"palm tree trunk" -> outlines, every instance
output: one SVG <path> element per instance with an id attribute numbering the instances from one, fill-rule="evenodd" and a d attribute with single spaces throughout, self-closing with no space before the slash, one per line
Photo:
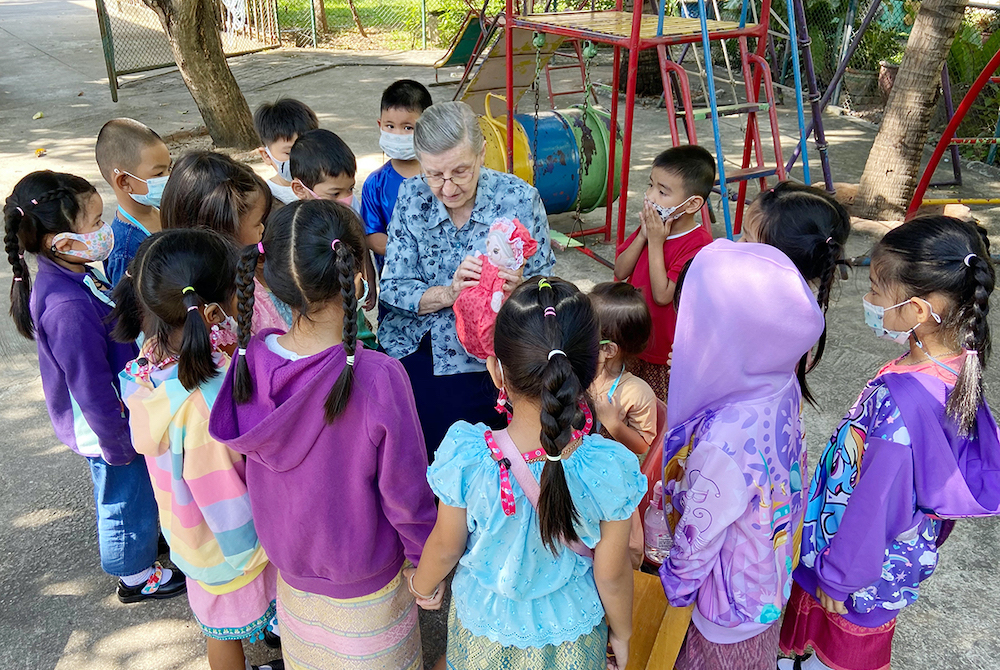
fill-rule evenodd
<path id="1" fill-rule="evenodd" d="M 923 0 L 911 32 L 897 76 L 886 105 L 883 120 L 868 158 L 854 205 L 855 214 L 864 218 L 880 220 L 900 220 L 915 189 L 941 71 L 955 35 L 961 24 L 967 0 Z"/>
<path id="2" fill-rule="evenodd" d="M 259 139 L 254 129 L 248 105 L 226 61 L 219 29 L 219 10 L 216 0 L 144 0 L 156 12 L 164 28 L 181 75 L 198 108 L 215 146 L 246 150 L 258 147 Z"/>

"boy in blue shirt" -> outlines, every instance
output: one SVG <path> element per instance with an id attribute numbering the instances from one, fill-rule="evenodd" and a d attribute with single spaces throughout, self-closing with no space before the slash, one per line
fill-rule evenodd
<path id="1" fill-rule="evenodd" d="M 95 148 L 95 157 L 103 177 L 113 189 L 119 207 L 111 224 L 115 239 L 113 250 L 103 264 L 106 277 L 112 287 L 118 282 L 143 241 L 152 234 L 160 230 L 159 204 L 162 193 L 171 169 L 171 158 L 168 148 L 158 134 L 144 124 L 129 118 L 116 118 L 106 123 L 99 133 Z"/>
<path id="2" fill-rule="evenodd" d="M 413 134 L 415 123 L 432 101 L 429 91 L 421 84 L 412 80 L 398 80 L 386 88 L 381 99 L 380 116 L 377 122 L 381 132 L 380 145 L 384 153 L 390 160 L 367 177 L 362 190 L 362 217 L 369 247 L 376 254 L 375 260 L 380 272 L 383 265 L 387 242 L 386 231 L 394 209 L 400 187 L 405 179 L 419 175 L 421 170 L 413 148 Z"/>

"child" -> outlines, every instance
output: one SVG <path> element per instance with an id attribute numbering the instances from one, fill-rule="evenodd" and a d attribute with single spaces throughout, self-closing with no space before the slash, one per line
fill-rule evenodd
<path id="1" fill-rule="evenodd" d="M 932 574 L 937 564 L 937 548 L 947 535 L 941 519 L 988 515 L 1000 513 L 1000 441 L 996 424 L 982 394 L 982 370 L 990 354 L 989 299 L 996 279 L 982 228 L 950 217 L 932 216 L 917 218 L 885 234 L 871 255 L 871 290 L 864 298 L 865 321 L 878 336 L 908 346 L 908 353 L 886 364 L 865 388 L 832 437 L 816 469 L 809 491 L 799 566 L 781 633 L 781 651 L 801 653 L 810 645 L 816 653 L 801 666 L 810 669 L 875 670 L 889 667 L 896 614 L 918 598 L 920 583 Z M 797 665 L 792 660 L 782 660 L 781 667 Z"/>
<path id="2" fill-rule="evenodd" d="M 700 668 L 774 669 L 779 617 L 789 593 L 798 550 L 797 539 L 805 504 L 801 488 L 806 456 L 800 417 L 801 395 L 795 372 L 799 358 L 813 346 L 823 330 L 823 315 L 808 285 L 785 255 L 769 245 L 735 243 L 722 238 L 698 252 L 685 277 L 678 316 L 668 406 L 669 431 L 664 446 L 664 506 L 673 531 L 673 545 L 659 572 L 669 603 L 677 608 L 695 604 L 687 637 L 676 662 L 677 670 Z M 675 460 L 686 464 L 679 477 L 673 469 Z"/>
<path id="3" fill-rule="evenodd" d="M 413 133 L 416 121 L 433 102 L 429 92 L 422 84 L 412 80 L 405 79 L 396 81 L 388 86 L 382 94 L 378 124 L 380 131 L 380 146 L 383 152 L 390 160 L 367 177 L 362 190 L 362 216 L 369 247 L 374 253 L 377 268 L 380 272 L 383 265 L 387 242 L 387 228 L 393 212 L 400 187 L 405 179 L 419 175 L 421 170 L 413 145 Z"/>
<path id="4" fill-rule="evenodd" d="M 495 352 L 486 363 L 494 384 L 514 408 L 508 429 L 492 433 L 484 424 L 455 423 L 449 430 L 427 475 L 440 504 L 438 519 L 409 587 L 420 604 L 429 610 L 438 607 L 444 578 L 456 567 L 448 629 L 447 668 L 496 668 L 531 670 L 538 668 L 624 669 L 628 660 L 633 590 L 628 548 L 631 516 L 647 487 L 636 461 L 623 446 L 596 435 L 583 435 L 585 393 L 595 377 L 599 352 L 599 328 L 591 302 L 569 282 L 534 277 L 513 291 L 495 320 Z M 615 657 L 605 659 L 608 645 Z"/>
<path id="5" fill-rule="evenodd" d="M 171 161 L 169 150 L 158 134 L 140 122 L 127 118 L 119 118 L 106 122 L 98 136 L 95 149 L 96 160 L 104 178 L 114 191 L 119 206 L 111 225 L 115 239 L 114 249 L 104 263 L 105 272 L 112 286 L 117 284 L 140 245 L 150 234 L 161 230 L 159 211 L 161 196 L 170 173 Z"/>
<path id="6" fill-rule="evenodd" d="M 119 373 L 124 401 L 129 410 L 131 431 L 136 451 L 144 455 L 154 486 L 163 531 L 171 549 L 171 560 L 186 572 L 190 606 L 207 639 L 209 665 L 212 670 L 243 670 L 247 667 L 241 640 L 261 638 L 275 611 L 276 570 L 269 563 L 254 529 L 245 479 L 243 457 L 208 436 L 208 417 L 237 340 L 230 315 L 235 312 L 237 252 L 231 242 L 210 230 L 178 230 L 160 232 L 144 243 L 122 282 L 115 288 L 117 326 L 113 335 L 120 341 L 133 342 L 141 332 L 145 337 L 140 356 Z"/>
<path id="7" fill-rule="evenodd" d="M 657 434 L 657 398 L 648 384 L 625 369 L 626 362 L 645 350 L 652 328 L 650 313 L 641 292 L 631 285 L 623 282 L 608 282 L 597 285 L 589 295 L 599 322 L 601 338 L 597 374 L 589 392 L 603 435 L 619 442 L 642 459 L 652 444 Z"/>
<path id="8" fill-rule="evenodd" d="M 222 234 L 240 246 L 257 246 L 261 240 L 265 220 L 270 212 L 271 202 L 265 182 L 248 166 L 220 153 L 204 151 L 196 151 L 184 155 L 177 163 L 163 198 L 162 216 L 164 229 L 191 228 L 207 228 Z M 268 328 L 287 329 L 291 321 L 291 310 L 269 292 L 258 276 L 254 283 L 253 332 Z"/>
<path id="9" fill-rule="evenodd" d="M 114 304 L 106 293 L 111 290 L 102 273 L 89 264 L 106 260 L 115 241 L 110 226 L 101 220 L 103 203 L 95 188 L 82 177 L 42 170 L 20 179 L 4 205 L 6 254 L 13 270 L 10 313 L 21 336 L 37 340 L 40 371 L 46 404 L 57 438 L 88 461 L 94 486 L 98 536 L 102 569 L 117 578 L 117 598 L 123 603 L 174 597 L 185 592 L 185 575 L 154 562 L 158 552 L 157 513 L 146 465 L 135 453 L 130 438 L 126 410 L 119 398 L 116 375 L 136 354 L 135 344 L 118 344 L 109 337 L 112 326 L 107 320 Z M 35 254 L 39 270 L 33 290 L 24 252 Z"/>
<path id="10" fill-rule="evenodd" d="M 761 242 L 778 248 L 793 262 L 804 278 L 815 290 L 818 303 L 826 315 L 838 265 L 843 263 L 845 246 L 850 232 L 850 216 L 844 207 L 826 192 L 818 188 L 786 181 L 762 192 L 748 208 L 740 242 Z M 814 352 L 805 355 L 798 368 L 798 377 L 804 399 L 813 403 L 813 398 L 806 382 L 805 374 L 815 368 L 825 351 L 826 331 L 825 327 Z"/>
<path id="11" fill-rule="evenodd" d="M 276 174 L 266 183 L 275 199 L 286 205 L 298 199 L 291 187 L 290 151 L 298 136 L 319 127 L 317 116 L 308 106 L 298 100 L 283 98 L 273 103 L 265 103 L 258 107 L 253 116 L 254 126 L 263 145 L 257 151 L 262 160 L 274 168 Z"/>
<path id="12" fill-rule="evenodd" d="M 669 376 L 668 360 L 672 347 L 677 313 L 672 303 L 677 278 L 684 265 L 703 247 L 712 242 L 711 234 L 697 223 L 694 218 L 708 198 L 715 181 L 715 160 L 707 150 L 694 144 L 670 148 L 659 154 L 654 160 L 637 230 L 619 248 L 615 268 L 615 279 L 627 280 L 642 291 L 651 314 L 653 327 L 649 344 L 633 363 L 632 372 L 649 384 L 660 399 L 666 400 Z"/>
<path id="13" fill-rule="evenodd" d="M 239 278 L 239 345 L 236 363 L 230 367 L 211 414 L 210 431 L 214 438 L 247 455 L 247 476 L 256 527 L 267 554 L 279 570 L 278 605 L 284 660 L 291 667 L 420 668 L 421 644 L 415 604 L 400 576 L 405 558 L 416 564 L 435 518 L 433 497 L 423 477 L 428 462 L 409 382 L 401 363 L 383 354 L 357 347 L 355 314 L 361 290 L 361 258 L 366 249 L 361 224 L 350 209 L 330 201 L 299 201 L 277 211 L 268 222 L 265 237 L 264 275 L 273 292 L 292 307 L 295 318 L 287 335 L 269 329 L 249 338 L 249 302 L 243 297 L 253 278 L 252 269 Z"/>
<path id="14" fill-rule="evenodd" d="M 329 131 L 320 129 L 303 134 L 292 147 L 291 154 L 292 186 L 298 198 L 303 200 L 316 199 L 333 200 L 351 208 L 360 218 L 361 214 L 361 204 L 354 194 L 356 169 L 356 160 L 352 151 L 340 137 Z M 361 302 L 362 310 L 373 310 L 377 304 L 378 282 L 370 254 L 366 249 L 361 260 L 364 280 L 369 288 Z M 371 329 L 363 312 L 359 310 L 358 315 L 359 337 L 369 349 L 377 346 L 375 335 Z"/>

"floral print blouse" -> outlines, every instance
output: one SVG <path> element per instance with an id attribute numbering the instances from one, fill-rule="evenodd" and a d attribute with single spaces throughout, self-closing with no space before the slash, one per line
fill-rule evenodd
<path id="1" fill-rule="evenodd" d="M 468 354 L 458 340 L 454 313 L 451 307 L 429 314 L 418 315 L 419 303 L 425 291 L 432 287 L 450 285 L 455 272 L 465 257 L 485 252 L 485 243 L 490 225 L 498 218 L 519 219 L 538 243 L 538 252 L 527 261 L 523 276 L 550 275 L 555 261 L 551 248 L 546 214 L 538 190 L 517 177 L 481 167 L 474 207 L 469 222 L 459 228 L 454 225 L 443 203 L 435 197 L 422 179 L 410 179 L 403 183 L 387 232 L 388 240 L 385 265 L 380 282 L 380 298 L 388 311 L 379 324 L 378 337 L 387 354 L 399 359 L 416 351 L 422 339 L 429 331 L 431 335 L 434 375 L 441 376 L 486 370 L 484 363 Z"/>

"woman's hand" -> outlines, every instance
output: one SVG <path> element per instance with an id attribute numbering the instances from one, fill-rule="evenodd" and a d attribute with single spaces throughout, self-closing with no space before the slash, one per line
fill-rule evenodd
<path id="1" fill-rule="evenodd" d="M 839 601 L 826 594 L 820 587 L 817 587 L 817 594 L 822 605 L 828 612 L 842 615 L 846 615 L 848 611 L 843 601 Z"/>
<path id="2" fill-rule="evenodd" d="M 442 604 L 444 591 L 444 583 L 438 584 L 430 598 L 426 597 L 415 590 L 413 582 L 413 578 L 417 570 L 411 567 L 403 569 L 403 577 L 406 581 L 409 592 L 413 595 L 418 606 L 425 610 L 439 610 Z"/>
<path id="3" fill-rule="evenodd" d="M 509 270 L 505 268 L 500 268 L 497 275 L 504 280 L 503 291 L 508 295 L 523 282 L 524 264 L 516 270 Z"/>
<path id="4" fill-rule="evenodd" d="M 478 285 L 481 275 L 483 264 L 482 259 L 471 256 L 466 256 L 455 272 L 450 288 L 455 300 L 463 290 Z"/>
<path id="5" fill-rule="evenodd" d="M 613 631 L 609 631 L 609 638 L 608 643 L 609 651 L 607 659 L 607 670 L 624 670 L 627 665 L 629 650 L 629 640 L 619 638 Z"/>

